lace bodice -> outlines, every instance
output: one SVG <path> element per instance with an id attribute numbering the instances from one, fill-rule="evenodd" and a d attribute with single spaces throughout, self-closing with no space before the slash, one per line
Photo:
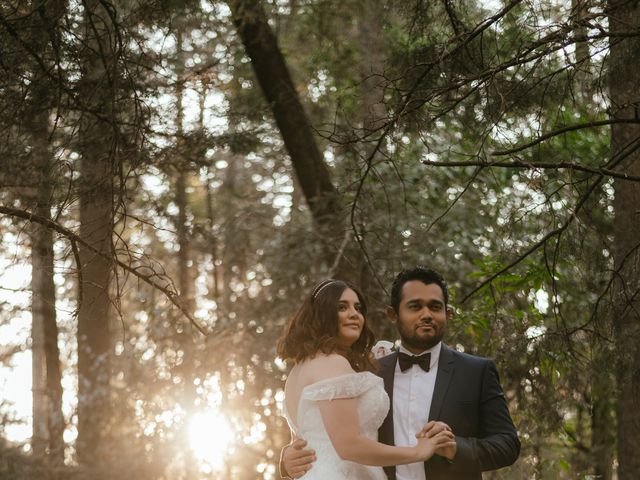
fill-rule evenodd
<path id="1" fill-rule="evenodd" d="M 384 389 L 383 380 L 370 372 L 359 372 L 326 379 L 306 386 L 302 391 L 295 421 L 290 418 L 285 408 L 284 414 L 292 430 L 299 436 L 307 440 L 309 447 L 315 450 L 317 459 L 310 471 L 301 478 L 308 480 L 320 479 L 343 480 L 384 480 L 386 477 L 381 467 L 365 466 L 340 459 L 332 444 L 324 425 L 317 402 L 321 400 L 330 400 L 344 398 L 357 398 L 358 421 L 361 434 L 377 441 L 377 432 L 389 409 L 389 399 Z"/>

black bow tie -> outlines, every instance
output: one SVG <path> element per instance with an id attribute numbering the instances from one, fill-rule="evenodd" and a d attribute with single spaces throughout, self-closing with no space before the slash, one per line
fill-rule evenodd
<path id="1" fill-rule="evenodd" d="M 430 368 L 431 353 L 429 352 L 425 354 L 419 356 L 409 355 L 399 351 L 398 361 L 399 359 L 399 365 L 402 372 L 406 371 L 408 369 L 415 364 L 419 365 L 425 372 L 428 372 Z"/>

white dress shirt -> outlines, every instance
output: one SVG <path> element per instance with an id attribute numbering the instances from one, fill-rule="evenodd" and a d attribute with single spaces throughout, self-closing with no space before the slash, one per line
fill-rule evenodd
<path id="1" fill-rule="evenodd" d="M 422 354 L 431 353 L 430 367 L 429 372 L 425 372 L 419 365 L 414 364 L 402 373 L 398 362 L 396 366 L 393 389 L 393 408 L 394 440 L 396 446 L 413 446 L 417 444 L 417 440 L 415 436 L 427 423 L 432 400 L 441 348 L 441 341 L 433 347 Z M 397 480 L 425 480 L 424 462 L 396 466 Z M 410 355 L 414 355 L 401 345 L 399 351 Z"/>

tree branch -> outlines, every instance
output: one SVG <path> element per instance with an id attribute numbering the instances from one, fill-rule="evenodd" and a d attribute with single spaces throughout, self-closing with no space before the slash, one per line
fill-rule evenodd
<path id="1" fill-rule="evenodd" d="M 517 265 L 544 245 L 547 241 L 556 236 L 561 234 L 566 230 L 576 217 L 578 212 L 590 195 L 600 183 L 603 177 L 599 177 L 601 178 L 593 184 L 582 198 L 567 220 L 559 227 L 549 232 L 540 240 L 531 246 L 523 253 L 510 263 L 488 277 L 477 286 L 464 296 L 461 303 L 465 303 L 471 297 L 485 286 L 493 282 L 497 278 Z"/>
<path id="2" fill-rule="evenodd" d="M 146 275 L 140 272 L 135 268 L 127 264 L 100 251 L 70 230 L 51 220 L 24 210 L 14 208 L 0 205 L 0 213 L 40 224 L 61 234 L 72 242 L 72 249 L 74 244 L 79 244 L 88 249 L 97 255 L 114 261 L 118 266 L 126 271 L 131 273 L 146 283 L 160 291 L 168 298 L 170 302 L 180 310 L 189 320 L 199 332 L 206 336 L 208 335 L 205 330 L 186 309 L 182 304 L 179 294 L 159 284 L 152 277 L 155 275 Z"/>
<path id="3" fill-rule="evenodd" d="M 582 129 L 615 124 L 622 123 L 640 124 L 640 118 L 634 118 L 632 119 L 610 119 L 599 121 L 595 121 L 574 125 L 567 126 L 541 136 L 534 140 L 526 144 L 505 150 L 499 150 L 492 152 L 492 155 L 499 156 L 504 156 L 519 152 L 543 142 L 544 141 L 571 131 L 574 131 Z"/>
<path id="4" fill-rule="evenodd" d="M 566 169 L 584 172 L 631 181 L 640 181 L 640 176 L 631 175 L 606 168 L 596 168 L 569 162 L 558 162 L 554 163 L 542 162 L 526 162 L 518 160 L 494 162 L 476 161 L 440 161 L 422 160 L 423 165 L 438 167 L 469 167 L 492 168 L 510 168 L 533 169 L 549 169 L 553 170 Z"/>
<path id="5" fill-rule="evenodd" d="M 601 183 L 605 176 L 601 174 L 599 176 L 580 199 L 569 216 L 561 226 L 549 232 L 540 240 L 530 247 L 509 264 L 482 281 L 478 286 L 472 289 L 469 293 L 464 296 L 461 303 L 464 303 L 476 293 L 497 278 L 517 265 L 530 255 L 536 251 L 550 239 L 563 233 L 577 217 L 577 215 L 597 186 Z M 630 142 L 608 161 L 608 165 L 614 167 L 622 162 L 626 158 L 640 148 L 640 137 Z"/>

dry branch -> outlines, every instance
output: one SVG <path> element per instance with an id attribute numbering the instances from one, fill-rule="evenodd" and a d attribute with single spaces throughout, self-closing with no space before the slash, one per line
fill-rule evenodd
<path id="1" fill-rule="evenodd" d="M 170 301 L 175 306 L 184 314 L 198 331 L 207 337 L 207 332 L 184 307 L 178 293 L 167 288 L 154 280 L 155 273 L 143 274 L 137 269 L 121 261 L 116 258 L 114 259 L 98 250 L 75 233 L 56 222 L 41 216 L 33 214 L 27 211 L 10 207 L 0 205 L 0 213 L 40 224 L 59 233 L 68 239 L 73 244 L 80 244 L 94 253 L 98 255 L 113 261 L 121 268 L 163 293 Z"/>
<path id="2" fill-rule="evenodd" d="M 623 172 L 613 170 L 606 168 L 596 168 L 570 162 L 558 162 L 554 163 L 544 162 L 527 162 L 518 160 L 489 162 L 483 161 L 438 161 L 422 160 L 423 165 L 438 167 L 456 167 L 503 168 L 538 169 L 548 169 L 552 170 L 567 169 L 586 172 L 592 174 L 632 181 L 640 181 L 640 176 L 629 175 Z"/>

